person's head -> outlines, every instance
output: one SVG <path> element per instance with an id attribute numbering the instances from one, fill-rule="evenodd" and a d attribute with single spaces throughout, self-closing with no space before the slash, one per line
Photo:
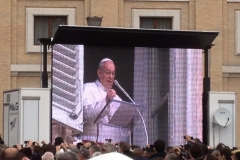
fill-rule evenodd
<path id="1" fill-rule="evenodd" d="M 143 150 L 140 148 L 135 148 L 134 147 L 133 152 L 136 156 L 142 156 L 143 154 Z"/>
<path id="2" fill-rule="evenodd" d="M 205 156 L 207 157 L 204 158 L 204 160 L 217 160 L 219 159 L 210 154 L 209 154 Z"/>
<path id="3" fill-rule="evenodd" d="M 202 143 L 200 139 L 198 138 L 194 138 L 193 141 L 198 143 Z"/>
<path id="4" fill-rule="evenodd" d="M 219 159 L 220 160 L 221 156 L 220 151 L 219 150 L 215 150 L 212 152 L 212 156 Z"/>
<path id="5" fill-rule="evenodd" d="M 1 160 L 22 160 L 23 156 L 23 155 L 20 151 L 15 148 L 6 148 L 2 153 L 0 157 Z"/>
<path id="6" fill-rule="evenodd" d="M 165 156 L 164 160 L 179 160 L 179 158 L 177 154 L 173 153 L 169 153 Z"/>
<path id="7" fill-rule="evenodd" d="M 191 159 L 203 159 L 204 154 L 202 146 L 200 143 L 191 143 L 190 146 L 190 150 L 189 148 Z"/>
<path id="8" fill-rule="evenodd" d="M 33 151 L 34 153 L 38 153 L 42 154 L 43 153 L 42 149 L 43 148 L 39 146 L 35 146 L 33 147 Z"/>
<path id="9" fill-rule="evenodd" d="M 231 150 L 229 148 L 225 147 L 226 148 L 223 148 L 219 150 L 221 155 L 221 159 L 224 160 L 230 160 L 231 158 Z"/>
<path id="10" fill-rule="evenodd" d="M 219 143 L 216 147 L 216 150 L 219 150 L 226 147 L 225 146 L 223 143 Z"/>
<path id="11" fill-rule="evenodd" d="M 63 141 L 62 137 L 57 137 L 56 139 L 55 137 L 54 146 L 56 146 L 60 145 L 65 142 Z"/>
<path id="12" fill-rule="evenodd" d="M 108 142 L 109 143 L 107 143 L 102 144 L 101 148 L 102 146 L 102 153 L 105 153 L 116 152 L 117 150 L 116 146 L 113 144 Z"/>
<path id="13" fill-rule="evenodd" d="M 199 143 L 202 145 L 204 155 L 208 155 L 209 151 L 208 147 L 204 144 L 203 143 Z"/>
<path id="14" fill-rule="evenodd" d="M 73 152 L 66 152 L 59 154 L 57 158 L 57 160 L 78 160 L 79 158 L 77 154 Z"/>
<path id="15" fill-rule="evenodd" d="M 148 158 L 152 156 L 155 152 L 153 148 L 148 148 L 148 147 L 144 150 L 143 155 L 144 157 Z"/>
<path id="16" fill-rule="evenodd" d="M 42 157 L 40 153 L 34 153 L 31 158 L 31 160 L 42 160 Z"/>
<path id="17" fill-rule="evenodd" d="M 108 58 L 104 58 L 99 64 L 99 66 L 97 72 L 100 83 L 106 88 L 104 89 L 111 89 L 113 85 L 116 72 L 115 74 L 115 66 L 112 60 Z"/>
<path id="18" fill-rule="evenodd" d="M 90 154 L 88 149 L 84 148 L 80 148 L 82 149 L 73 149 L 72 151 L 76 153 L 77 153 L 77 154 L 79 158 L 79 160 L 85 160 L 90 158 Z"/>
<path id="19" fill-rule="evenodd" d="M 236 160 L 240 160 L 240 152 L 236 152 L 235 156 L 236 158 Z"/>
<path id="20" fill-rule="evenodd" d="M 129 151 L 130 151 L 130 144 L 126 142 L 120 142 L 119 145 L 119 152 L 122 153 Z"/>
<path id="21" fill-rule="evenodd" d="M 50 144 L 46 144 L 42 146 L 43 153 L 48 152 L 50 152 L 54 154 L 55 156 L 56 151 L 56 147 L 54 145 Z"/>
<path id="22" fill-rule="evenodd" d="M 68 144 L 68 148 L 71 150 L 77 149 L 77 146 L 73 144 Z"/>
<path id="23" fill-rule="evenodd" d="M 24 155 L 30 159 L 32 156 L 33 155 L 32 152 L 31 148 L 27 147 L 25 149 L 24 147 L 21 151 Z"/>
<path id="24" fill-rule="evenodd" d="M 42 160 L 54 160 L 54 156 L 53 153 L 49 152 L 45 152 L 43 156 L 42 155 Z"/>
<path id="25" fill-rule="evenodd" d="M 2 153 L 7 147 L 7 146 L 3 144 L 0 144 L 0 157 Z"/>
<path id="26" fill-rule="evenodd" d="M 91 158 L 92 156 L 95 152 L 102 152 L 101 147 L 97 145 L 93 145 L 89 148 L 89 153 Z"/>
<path id="27" fill-rule="evenodd" d="M 95 157 L 102 155 L 102 153 L 100 152 L 95 152 L 94 154 L 93 152 L 92 158 Z"/>
<path id="28" fill-rule="evenodd" d="M 238 149 L 234 149 L 234 151 L 233 149 L 231 153 L 232 153 L 231 159 L 232 157 L 232 160 L 240 160 L 240 157 L 236 157 L 240 155 L 240 150 Z M 238 154 L 237 155 L 237 153 L 238 153 Z"/>
<path id="29" fill-rule="evenodd" d="M 154 142 L 154 147 L 156 151 L 156 152 L 160 152 L 165 150 L 165 142 L 162 140 L 158 140 Z"/>

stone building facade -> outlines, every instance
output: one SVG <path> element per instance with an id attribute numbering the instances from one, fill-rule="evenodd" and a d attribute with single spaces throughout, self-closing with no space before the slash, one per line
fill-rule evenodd
<path id="1" fill-rule="evenodd" d="M 172 28 L 178 30 L 192 30 L 215 31 L 220 32 L 218 36 L 213 43 L 214 45 L 209 52 L 209 72 L 211 91 L 237 92 L 237 104 L 240 104 L 240 48 L 238 43 L 240 43 L 240 0 L 11 0 L 0 0 L 1 7 L 0 8 L 0 46 L 1 50 L 0 59 L 0 103 L 3 104 L 3 91 L 23 87 L 41 87 L 41 61 L 40 46 L 35 46 L 32 42 L 33 38 L 33 16 L 38 15 L 66 15 L 68 18 L 67 24 L 74 25 L 87 26 L 86 18 L 90 16 L 96 16 L 103 17 L 101 27 L 112 27 L 139 28 L 139 16 L 150 17 L 173 17 L 173 24 Z M 51 67 L 51 55 L 48 53 L 48 71 L 50 76 Z M 0 133 L 2 133 L 3 125 L 3 119 L 0 119 Z M 2 105 L 0 105 L 0 117 L 3 113 Z M 240 126 L 239 118 L 236 123 L 237 127 Z M 237 139 L 237 146 L 240 146 L 240 140 Z M 238 105 L 235 112 L 240 112 Z M 236 137 L 240 136 L 238 131 Z"/>

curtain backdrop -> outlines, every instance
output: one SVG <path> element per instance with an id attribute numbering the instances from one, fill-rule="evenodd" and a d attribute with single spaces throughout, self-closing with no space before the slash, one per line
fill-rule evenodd
<path id="1" fill-rule="evenodd" d="M 202 50 L 192 49 L 168 49 L 146 48 L 136 47 L 135 50 L 134 79 L 134 101 L 139 104 L 144 105 L 145 109 L 143 115 L 148 133 L 148 143 L 152 143 L 158 139 L 162 139 L 169 145 L 178 145 L 186 143 L 182 137 L 186 134 L 202 139 L 202 71 L 203 66 L 202 63 Z M 135 135 L 134 142 L 139 142 L 140 139 L 136 138 L 142 133 L 142 137 L 145 135 L 142 126 L 139 124 L 134 131 Z"/>

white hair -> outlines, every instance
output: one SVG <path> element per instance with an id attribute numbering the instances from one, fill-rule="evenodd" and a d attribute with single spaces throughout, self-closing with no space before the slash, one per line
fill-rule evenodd
<path id="1" fill-rule="evenodd" d="M 94 154 L 93 152 L 92 158 L 95 157 L 100 156 L 98 155 L 102 155 L 102 153 L 100 152 L 95 152 Z"/>
<path id="2" fill-rule="evenodd" d="M 98 69 L 102 69 L 101 68 L 103 64 L 103 63 L 108 61 L 113 62 L 112 60 L 108 58 L 105 58 L 101 60 L 99 64 Z"/>
<path id="3" fill-rule="evenodd" d="M 45 152 L 43 156 L 42 155 L 42 160 L 54 160 L 54 156 L 53 153 L 49 152 Z"/>

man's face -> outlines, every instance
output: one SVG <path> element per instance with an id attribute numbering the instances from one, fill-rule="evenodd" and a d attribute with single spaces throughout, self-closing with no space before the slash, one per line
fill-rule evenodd
<path id="1" fill-rule="evenodd" d="M 97 72 L 100 83 L 107 89 L 111 89 L 114 81 L 115 73 L 115 67 L 114 63 L 110 61 L 106 61 L 106 63 L 105 61 L 100 69 L 99 68 Z"/>

